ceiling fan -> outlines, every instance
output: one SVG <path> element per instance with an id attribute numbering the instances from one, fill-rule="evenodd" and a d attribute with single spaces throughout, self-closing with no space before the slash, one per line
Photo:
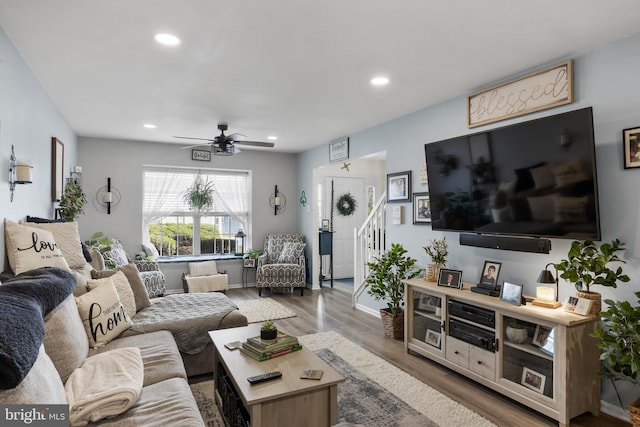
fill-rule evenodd
<path id="1" fill-rule="evenodd" d="M 265 147 L 270 148 L 274 147 L 274 143 L 270 142 L 249 141 L 237 139 L 240 137 L 245 137 L 247 136 L 237 133 L 226 135 L 224 133 L 228 128 L 227 124 L 223 123 L 217 126 L 221 133 L 220 135 L 213 138 L 214 139 L 178 136 L 174 136 L 174 138 L 197 140 L 210 141 L 207 143 L 203 143 L 186 147 L 182 147 L 182 149 L 195 147 L 205 145 L 210 145 L 212 154 L 222 156 L 230 156 L 239 153 L 240 151 L 236 145 L 243 145 L 259 147 Z"/>

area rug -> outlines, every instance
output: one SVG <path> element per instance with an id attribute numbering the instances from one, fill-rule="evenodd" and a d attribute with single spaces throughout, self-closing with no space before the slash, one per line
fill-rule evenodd
<path id="1" fill-rule="evenodd" d="M 302 344 L 316 354 L 345 377 L 346 381 L 338 386 L 338 422 L 346 422 L 371 427 L 384 427 L 391 426 L 406 427 L 455 426 L 476 427 L 495 426 L 491 422 L 373 354 L 335 332 L 327 332 L 298 337 Z M 223 422 L 212 397 L 214 388 L 213 381 L 209 380 L 190 385 L 207 427 L 224 427 Z"/>
<path id="2" fill-rule="evenodd" d="M 235 301 L 239 308 L 240 312 L 246 316 L 249 323 L 253 323 L 262 322 L 266 320 L 270 320 L 295 317 L 296 313 L 286 307 L 278 302 L 268 298 L 261 298 L 258 299 Z"/>

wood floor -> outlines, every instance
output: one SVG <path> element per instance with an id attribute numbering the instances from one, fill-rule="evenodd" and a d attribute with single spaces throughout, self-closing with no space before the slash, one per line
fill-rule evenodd
<path id="1" fill-rule="evenodd" d="M 300 296 L 299 289 L 293 294 L 272 294 L 267 290 L 263 290 L 262 297 L 271 297 L 296 312 L 298 317 L 277 320 L 277 324 L 291 334 L 298 335 L 309 334 L 334 330 L 427 384 L 490 420 L 498 426 L 558 426 L 557 422 L 501 395 L 425 358 L 405 353 L 402 341 L 384 337 L 380 319 L 351 307 L 351 288 L 336 282 L 333 288 L 325 288 L 317 291 L 305 290 L 304 296 Z M 601 413 L 598 418 L 586 413 L 573 419 L 570 426 L 587 427 L 607 427 L 622 426 L 629 427 L 631 424 Z M 227 290 L 227 295 L 234 300 L 255 299 L 258 293 L 256 288 Z"/>

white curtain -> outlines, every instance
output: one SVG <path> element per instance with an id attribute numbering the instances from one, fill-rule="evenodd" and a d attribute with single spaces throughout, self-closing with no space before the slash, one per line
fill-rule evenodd
<path id="1" fill-rule="evenodd" d="M 184 200 L 183 195 L 186 189 L 190 187 L 199 174 L 204 182 L 209 181 L 214 183 L 214 203 L 204 215 L 228 215 L 242 225 L 243 230 L 248 231 L 249 178 L 246 172 L 183 170 L 175 170 L 160 168 L 148 168 L 144 170 L 143 231 L 143 242 L 149 241 L 148 226 L 153 222 L 169 215 L 192 215 L 188 205 Z"/>

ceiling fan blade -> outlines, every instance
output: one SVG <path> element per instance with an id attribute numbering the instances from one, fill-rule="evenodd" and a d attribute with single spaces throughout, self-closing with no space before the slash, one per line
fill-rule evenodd
<path id="1" fill-rule="evenodd" d="M 185 139 L 198 140 L 209 141 L 213 142 L 214 140 L 215 139 L 201 138 L 191 137 L 177 136 L 173 136 L 174 138 Z"/>
<path id="2" fill-rule="evenodd" d="M 200 143 L 202 144 L 198 144 L 181 147 L 178 149 L 185 149 L 201 147 L 209 147 L 212 145 L 209 143 Z"/>
<path id="3" fill-rule="evenodd" d="M 248 136 L 238 133 L 232 133 L 234 134 L 227 135 L 226 138 L 227 140 L 231 140 L 234 141 L 239 137 L 244 137 L 246 138 Z"/>
<path id="4" fill-rule="evenodd" d="M 234 144 L 239 145 L 243 145 L 259 147 L 264 147 L 271 148 L 276 144 L 269 142 L 247 141 L 238 140 L 240 141 L 234 141 Z"/>

